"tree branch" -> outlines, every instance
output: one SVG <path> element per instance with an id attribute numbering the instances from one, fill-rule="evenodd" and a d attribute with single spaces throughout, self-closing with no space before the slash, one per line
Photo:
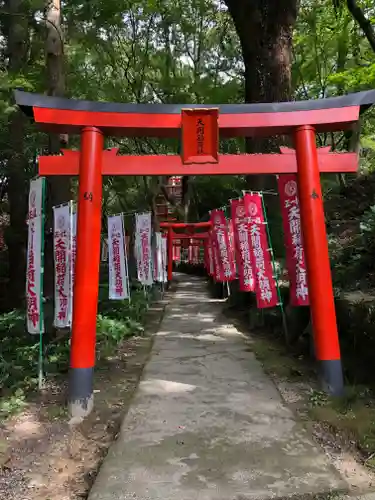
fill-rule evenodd
<path id="1" fill-rule="evenodd" d="M 373 51 L 375 52 L 375 32 L 369 19 L 365 15 L 362 9 L 358 5 L 356 0 L 347 0 L 347 5 L 348 9 L 363 31 Z"/>

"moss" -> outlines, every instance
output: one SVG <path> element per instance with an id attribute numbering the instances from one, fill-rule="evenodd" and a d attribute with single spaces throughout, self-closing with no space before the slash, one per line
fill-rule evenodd
<path id="1" fill-rule="evenodd" d="M 347 393 L 345 397 L 341 398 L 327 398 L 320 404 L 312 404 L 309 413 L 312 418 L 326 423 L 335 430 L 343 432 L 347 438 L 356 442 L 359 449 L 367 455 L 375 454 L 375 403 L 367 392 L 363 392 L 361 387 L 352 386 L 347 388 Z"/>

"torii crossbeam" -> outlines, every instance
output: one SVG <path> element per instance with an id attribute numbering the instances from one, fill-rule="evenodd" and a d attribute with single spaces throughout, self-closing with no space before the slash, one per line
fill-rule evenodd
<path id="1" fill-rule="evenodd" d="M 207 105 L 121 104 L 73 100 L 15 91 L 16 103 L 46 132 L 81 134 L 81 151 L 64 152 L 61 156 L 39 157 L 40 175 L 79 175 L 77 239 L 69 394 L 70 410 L 73 416 L 85 415 L 91 411 L 93 400 L 93 369 L 95 362 L 95 343 L 99 274 L 102 186 L 102 175 L 168 175 L 269 174 L 297 172 L 302 226 L 316 355 L 322 369 L 323 380 L 329 393 L 342 394 L 343 380 L 322 197 L 319 172 L 354 172 L 358 167 L 355 153 L 330 153 L 316 148 L 316 132 L 348 130 L 358 121 L 360 112 L 371 106 L 375 101 L 375 91 L 362 92 L 334 98 L 282 103 Z M 116 150 L 103 151 L 104 135 L 136 137 L 181 137 L 183 154 L 162 156 L 119 156 Z M 219 155 L 219 137 L 241 137 L 272 136 L 290 134 L 294 140 L 295 152 L 282 152 L 278 155 Z"/>

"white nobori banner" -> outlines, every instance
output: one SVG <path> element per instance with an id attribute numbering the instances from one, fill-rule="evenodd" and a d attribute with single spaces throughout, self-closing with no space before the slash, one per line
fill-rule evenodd
<path id="1" fill-rule="evenodd" d="M 55 327 L 60 328 L 66 328 L 71 326 L 72 318 L 72 237 L 72 221 L 71 204 L 65 204 L 53 208 L 54 218 L 54 271 L 55 275 L 54 286 L 55 305 L 54 322 Z"/>
<path id="2" fill-rule="evenodd" d="M 108 246 L 109 268 L 109 298 L 113 300 L 121 300 L 129 298 L 129 284 L 127 268 L 127 262 L 125 246 L 125 238 L 122 214 L 108 217 Z"/>
<path id="3" fill-rule="evenodd" d="M 42 215 L 43 195 L 44 178 L 42 177 L 30 181 L 29 199 L 28 208 L 28 215 L 27 219 L 29 220 Z"/>
<path id="4" fill-rule="evenodd" d="M 28 227 L 27 261 L 26 278 L 26 296 L 27 318 L 27 329 L 30 334 L 41 334 L 44 330 L 42 304 L 43 276 L 42 261 L 43 247 L 42 249 L 44 223 L 43 208 L 44 185 L 45 179 L 41 177 L 30 182 L 30 188 L 29 192 L 27 221 Z"/>
<path id="5" fill-rule="evenodd" d="M 42 263 L 42 229 L 43 225 L 42 216 L 37 216 L 29 219 L 28 224 L 28 236 L 27 259 L 26 284 L 27 318 L 27 329 L 30 334 L 39 334 L 43 332 L 43 326 L 41 305 L 42 275 L 41 269 Z"/>
<path id="6" fill-rule="evenodd" d="M 163 235 L 162 240 L 162 280 L 165 284 L 168 280 L 167 269 L 168 262 L 167 261 L 167 252 L 167 237 Z"/>
<path id="7" fill-rule="evenodd" d="M 77 213 L 75 212 L 73 213 L 72 214 L 72 229 L 71 242 L 72 248 L 71 255 L 72 263 L 71 274 L 72 278 L 71 287 L 72 297 L 73 295 L 74 284 L 75 272 L 76 253 L 77 243 Z"/>
<path id="8" fill-rule="evenodd" d="M 163 282 L 163 261 L 162 234 L 159 232 L 155 232 L 155 246 L 154 269 L 154 277 L 155 281 L 159 282 Z"/>
<path id="9" fill-rule="evenodd" d="M 151 286 L 153 283 L 152 260 L 152 252 L 151 237 L 152 233 L 151 224 L 151 213 L 145 213 L 143 214 L 136 214 L 136 235 L 135 240 L 137 265 L 138 279 L 144 286 Z"/>

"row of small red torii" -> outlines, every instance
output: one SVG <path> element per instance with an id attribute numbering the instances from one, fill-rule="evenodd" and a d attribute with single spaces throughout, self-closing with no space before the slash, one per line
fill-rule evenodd
<path id="1" fill-rule="evenodd" d="M 285 103 L 235 104 L 215 106 L 105 103 L 71 100 L 15 91 L 16 103 L 46 132 L 81 134 L 81 151 L 63 151 L 61 156 L 39 156 L 39 174 L 44 176 L 53 175 L 79 175 L 77 235 L 77 251 L 74 286 L 74 296 L 69 389 L 69 407 L 73 416 L 87 415 L 93 406 L 93 370 L 95 363 L 96 323 L 99 277 L 102 189 L 102 175 L 202 175 L 297 174 L 302 228 L 316 356 L 320 363 L 325 387 L 333 394 L 343 393 L 343 380 L 340 353 L 320 179 L 320 172 L 355 172 L 359 166 L 356 153 L 331 153 L 324 149 L 316 150 L 316 133 L 350 129 L 359 119 L 360 110 L 369 108 L 375 102 L 375 91 L 369 91 L 335 98 Z M 151 137 L 172 137 L 181 139 L 181 155 L 120 156 L 117 150 L 104 150 L 104 136 Z M 222 137 L 243 137 L 289 135 L 293 136 L 295 149 L 276 154 L 242 155 L 219 155 L 219 132 Z"/>

